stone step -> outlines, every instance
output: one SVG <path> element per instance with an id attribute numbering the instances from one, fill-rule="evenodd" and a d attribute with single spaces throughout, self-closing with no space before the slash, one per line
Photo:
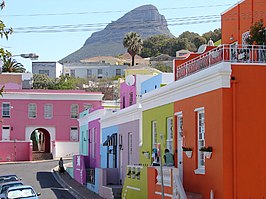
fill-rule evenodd
<path id="1" fill-rule="evenodd" d="M 53 159 L 53 157 L 51 153 L 39 152 L 37 152 L 33 151 L 32 154 L 32 160 L 35 160 L 33 161 L 38 160 L 46 160 Z"/>

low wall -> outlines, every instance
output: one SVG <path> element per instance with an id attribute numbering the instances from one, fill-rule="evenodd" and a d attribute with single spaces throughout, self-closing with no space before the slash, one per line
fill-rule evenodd
<path id="1" fill-rule="evenodd" d="M 31 142 L 19 141 L 15 140 L 13 141 L 0 141 L 0 162 L 19 161 L 28 161 L 32 159 L 32 144 Z"/>
<path id="2" fill-rule="evenodd" d="M 66 142 L 56 141 L 52 143 L 52 150 L 53 156 L 54 158 L 65 157 L 71 157 L 79 153 L 79 142 Z"/>

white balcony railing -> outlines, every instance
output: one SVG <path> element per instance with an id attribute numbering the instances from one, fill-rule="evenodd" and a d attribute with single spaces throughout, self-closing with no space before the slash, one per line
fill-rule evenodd
<path id="1" fill-rule="evenodd" d="M 197 72 L 204 69 L 216 64 L 220 62 L 243 63 L 266 63 L 266 45 L 231 45 L 227 44 L 225 45 L 218 46 L 218 47 L 200 55 L 199 56 L 184 63 L 176 67 L 176 80 L 178 80 Z"/>

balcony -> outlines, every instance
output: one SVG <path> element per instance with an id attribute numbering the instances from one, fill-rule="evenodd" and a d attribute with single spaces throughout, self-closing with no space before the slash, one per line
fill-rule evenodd
<path id="1" fill-rule="evenodd" d="M 240 63 L 266 63 L 266 45 L 232 45 L 226 44 L 220 46 L 200 55 L 195 58 L 188 61 L 176 67 L 176 80 L 178 80 L 200 71 L 221 62 Z"/>

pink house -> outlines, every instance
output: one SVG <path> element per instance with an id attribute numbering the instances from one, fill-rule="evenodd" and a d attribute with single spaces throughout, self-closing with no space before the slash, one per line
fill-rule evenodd
<path id="1" fill-rule="evenodd" d="M 79 147 L 79 130 L 78 121 L 79 113 L 88 107 L 97 107 L 101 106 L 103 94 L 99 93 L 92 93 L 76 90 L 20 90 L 6 90 L 0 100 L 1 109 L 0 138 L 0 144 L 1 148 L 0 155 L 0 161 L 9 161 L 32 160 L 32 154 L 39 152 L 55 157 L 66 156 L 71 156 L 78 153 Z"/>

